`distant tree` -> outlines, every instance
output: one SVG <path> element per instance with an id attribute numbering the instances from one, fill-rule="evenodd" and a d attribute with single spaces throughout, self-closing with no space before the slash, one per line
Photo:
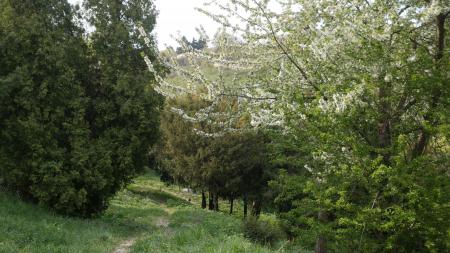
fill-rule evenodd
<path id="1" fill-rule="evenodd" d="M 196 50 L 201 50 L 205 48 L 206 48 L 207 44 L 207 43 L 206 39 L 202 38 L 199 38 L 197 41 L 194 37 L 192 41 L 190 44 L 191 47 Z"/>
<path id="2" fill-rule="evenodd" d="M 180 41 L 181 46 L 177 47 L 176 52 L 178 54 L 180 54 L 186 52 L 190 50 L 201 50 L 207 47 L 207 40 L 203 38 L 200 37 L 197 41 L 194 37 L 190 43 L 185 36 L 182 36 L 181 39 L 181 43 Z"/>
<path id="3" fill-rule="evenodd" d="M 176 183 L 190 187 L 202 192 L 202 207 L 206 208 L 206 193 L 209 192 L 209 209 L 218 211 L 218 201 L 219 197 L 230 200 L 233 204 L 235 199 L 244 199 L 246 204 L 252 204 L 252 214 L 258 216 L 261 212 L 264 193 L 268 188 L 268 181 L 275 177 L 268 158 L 268 136 L 260 132 L 231 133 L 224 135 L 212 137 L 208 137 L 197 134 L 197 130 L 209 131 L 208 127 L 201 122 L 189 122 L 189 112 L 194 112 L 205 106 L 205 102 L 194 96 L 184 96 L 172 100 L 168 100 L 163 114 L 161 126 L 163 133 L 163 147 L 159 156 L 161 162 L 163 166 L 161 175 L 170 175 Z M 176 108 L 184 108 L 186 114 L 180 115 Z M 233 207 L 231 205 L 230 213 Z"/>
<path id="4" fill-rule="evenodd" d="M 204 167 L 210 177 L 207 181 L 214 186 L 213 190 L 219 194 L 223 198 L 229 199 L 232 204 L 235 199 L 241 198 L 245 201 L 244 206 L 252 202 L 252 215 L 259 216 L 262 208 L 263 196 L 268 187 L 268 183 L 274 176 L 269 159 L 267 146 L 268 144 L 268 138 L 261 132 L 246 132 L 242 133 L 230 133 L 220 137 L 210 139 L 210 145 L 209 149 L 210 155 L 208 160 Z M 232 213 L 232 208 L 229 212 Z"/>
<path id="5" fill-rule="evenodd" d="M 187 96 L 167 101 L 165 108 L 162 114 L 161 125 L 162 134 L 161 145 L 158 154 L 159 171 L 161 175 L 169 176 L 176 184 L 187 186 L 202 192 L 202 207 L 206 209 L 206 193 L 208 190 L 208 185 L 202 170 L 202 166 L 205 161 L 203 149 L 206 149 L 208 144 L 206 139 L 195 134 L 193 130 L 193 123 L 185 120 L 172 110 L 175 107 L 184 107 L 188 111 L 196 110 L 204 104 L 200 99 L 194 96 Z"/>

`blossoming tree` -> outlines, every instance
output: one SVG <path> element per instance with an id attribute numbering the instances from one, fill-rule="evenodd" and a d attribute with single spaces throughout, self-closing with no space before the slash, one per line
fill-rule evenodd
<path id="1" fill-rule="evenodd" d="M 304 0 L 232 0 L 211 2 L 222 11 L 211 13 L 207 7 L 199 10 L 221 24 L 225 29 L 209 42 L 215 45 L 209 50 L 188 50 L 184 55 L 194 67 L 187 69 L 179 65 L 175 59 L 167 63 L 172 70 L 186 79 L 183 85 L 170 84 L 161 78 L 155 90 L 169 97 L 190 93 L 200 95 L 209 105 L 193 114 L 186 114 L 181 108 L 172 108 L 186 120 L 206 122 L 218 128 L 218 132 L 197 132 L 207 136 L 217 136 L 222 131 L 238 131 L 233 122 L 246 115 L 250 117 L 249 128 L 268 127 L 277 129 L 302 155 L 296 160 L 306 172 L 296 181 L 282 173 L 274 186 L 281 192 L 291 185 L 302 197 L 281 194 L 277 201 L 291 201 L 291 209 L 283 211 L 295 217 L 289 221 L 299 235 L 305 230 L 316 236 L 316 252 L 325 252 L 327 247 L 354 252 L 409 252 L 413 250 L 436 252 L 446 248 L 445 236 L 449 228 L 438 221 L 448 219 L 449 208 L 448 133 L 448 112 L 450 71 L 449 30 L 450 0 L 399 0 L 393 1 L 371 0 L 308 1 Z M 216 68 L 216 77 L 206 76 L 200 65 L 205 61 Z M 231 100 L 238 105 L 232 110 L 219 110 L 217 106 L 225 100 Z M 152 63 L 146 60 L 152 72 Z"/>

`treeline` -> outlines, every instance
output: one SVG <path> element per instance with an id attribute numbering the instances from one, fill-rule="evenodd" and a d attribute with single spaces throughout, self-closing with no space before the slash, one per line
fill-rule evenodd
<path id="1" fill-rule="evenodd" d="M 206 48 L 207 47 L 207 43 L 206 39 L 199 37 L 201 38 L 197 39 L 193 38 L 192 41 L 188 41 L 188 40 L 184 35 L 181 39 L 181 46 L 177 47 L 176 49 L 176 53 L 179 54 L 192 50 L 201 50 Z"/>
<path id="2" fill-rule="evenodd" d="M 99 213 L 107 207 L 109 199 L 149 163 L 149 152 L 159 135 L 159 110 L 164 100 L 150 88 L 155 79 L 148 71 L 141 55 L 143 51 L 153 62 L 157 56 L 155 50 L 144 47 L 144 42 L 138 37 L 137 28 L 141 24 L 148 32 L 153 29 L 155 22 L 155 12 L 151 1 L 91 0 L 84 1 L 84 12 L 65 1 L 51 0 L 22 1 L 18 0 L 0 0 L 0 186 L 24 198 L 50 207 L 63 214 L 82 216 L 89 216 Z M 93 32 L 87 34 L 83 27 L 87 21 Z M 157 67 L 158 71 L 163 72 L 162 67 Z"/>
<path id="3" fill-rule="evenodd" d="M 255 216 L 259 216 L 266 196 L 268 192 L 268 182 L 274 175 L 274 169 L 269 160 L 269 149 L 270 139 L 267 133 L 260 131 L 230 132 L 213 138 L 203 135 L 197 131 L 212 131 L 208 126 L 199 122 L 190 122 L 172 108 L 184 108 L 191 113 L 207 104 L 199 98 L 191 94 L 168 101 L 162 114 L 161 127 L 163 134 L 159 148 L 158 159 L 158 169 L 164 181 L 189 187 L 202 194 L 201 207 L 219 211 L 219 197 L 230 202 L 229 214 L 233 213 L 233 209 L 235 200 L 243 200 L 243 217 L 250 213 Z M 225 101 L 222 106 L 233 104 L 233 101 Z M 245 118 L 239 124 L 246 125 Z"/>

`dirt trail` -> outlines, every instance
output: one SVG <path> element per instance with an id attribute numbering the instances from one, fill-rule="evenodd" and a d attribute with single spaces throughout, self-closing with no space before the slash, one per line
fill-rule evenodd
<path id="1" fill-rule="evenodd" d="M 167 218 L 163 217 L 162 217 L 158 219 L 157 219 L 155 223 L 156 226 L 160 228 L 161 227 L 167 228 L 169 224 L 169 220 Z"/>
<path id="2" fill-rule="evenodd" d="M 132 238 L 133 239 L 129 239 L 121 243 L 117 248 L 113 250 L 113 253 L 126 253 L 130 252 L 130 250 L 133 244 L 135 243 L 136 239 Z"/>
<path id="3" fill-rule="evenodd" d="M 124 241 L 111 252 L 113 253 L 129 253 L 131 248 L 137 240 L 137 238 L 131 238 L 129 239 Z M 159 217 L 155 222 L 156 227 L 161 228 L 168 229 L 169 221 L 167 217 Z"/>

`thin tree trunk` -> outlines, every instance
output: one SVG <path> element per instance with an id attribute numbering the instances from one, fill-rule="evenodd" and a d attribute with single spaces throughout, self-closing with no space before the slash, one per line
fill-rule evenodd
<path id="1" fill-rule="evenodd" d="M 445 29 L 445 20 L 449 14 L 441 13 L 436 18 L 436 52 L 435 57 L 436 67 L 439 68 L 444 55 L 446 30 Z M 423 154 L 428 144 L 430 137 L 430 135 L 424 127 L 422 127 L 417 143 L 416 143 L 412 152 L 412 159 L 413 159 Z M 432 116 L 433 110 L 437 107 L 439 98 L 441 95 L 441 91 L 435 87 L 432 93 L 432 100 L 430 106 L 429 111 L 424 117 L 425 120 L 432 123 L 433 126 L 437 123 L 433 121 Z"/>
<path id="2" fill-rule="evenodd" d="M 256 216 L 259 217 L 261 213 L 262 203 L 262 201 L 259 201 L 258 204 L 258 208 L 256 210 Z"/>
<path id="3" fill-rule="evenodd" d="M 202 193 L 202 197 L 201 208 L 204 209 L 205 209 L 207 205 L 206 200 L 206 198 L 204 190 L 202 190 L 202 191 L 201 195 Z"/>
<path id="4" fill-rule="evenodd" d="M 244 218 L 248 217 L 247 216 L 247 207 L 248 203 L 246 202 L 248 202 L 247 198 L 247 194 L 244 194 L 243 201 L 244 211 L 243 209 L 244 214 Z"/>
<path id="5" fill-rule="evenodd" d="M 390 95 L 391 91 L 389 84 L 383 83 L 380 87 L 378 97 L 379 102 L 380 100 L 380 105 L 378 109 L 381 116 L 378 123 L 378 147 L 382 152 L 378 154 L 383 157 L 383 163 L 388 166 L 390 163 L 391 156 L 391 152 L 389 148 L 391 144 L 391 122 L 390 115 L 391 107 L 387 99 Z"/>
<path id="6" fill-rule="evenodd" d="M 229 214 L 232 215 L 233 211 L 233 209 L 234 199 L 232 198 L 230 198 L 230 210 Z"/>
<path id="7" fill-rule="evenodd" d="M 315 249 L 315 253 L 326 253 L 327 251 L 327 240 L 324 234 L 321 235 L 320 234 L 316 242 Z M 328 214 L 324 211 L 319 211 L 318 216 L 319 223 L 320 222 L 328 222 Z"/>
<path id="8" fill-rule="evenodd" d="M 327 241 L 325 237 L 325 236 L 320 235 L 316 243 L 315 249 L 315 253 L 326 253 L 327 251 Z"/>
<path id="9" fill-rule="evenodd" d="M 261 212 L 261 204 L 262 200 L 261 196 L 258 196 L 257 199 L 252 202 L 252 208 L 251 212 L 252 216 L 256 217 L 258 218 Z"/>
<path id="10" fill-rule="evenodd" d="M 209 202 L 208 209 L 210 210 L 214 210 L 214 207 L 213 194 L 210 190 L 209 192 L 208 197 L 209 198 Z"/>
<path id="11" fill-rule="evenodd" d="M 219 198 L 218 194 L 215 194 L 214 197 L 214 210 L 218 212 L 219 210 Z"/>

